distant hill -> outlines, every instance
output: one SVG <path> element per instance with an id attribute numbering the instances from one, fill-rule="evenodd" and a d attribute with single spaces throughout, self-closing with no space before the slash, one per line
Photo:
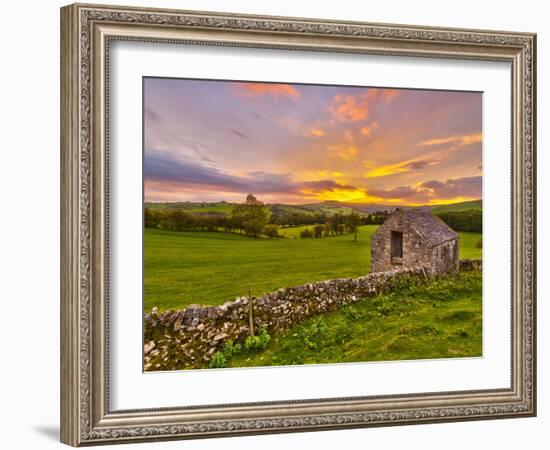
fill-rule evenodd
<path id="1" fill-rule="evenodd" d="M 479 200 L 469 201 L 451 204 L 436 206 L 432 207 L 432 213 L 436 214 L 440 213 L 449 212 L 458 212 L 470 210 L 482 210 L 482 199 Z"/>
<path id="2" fill-rule="evenodd" d="M 373 204 L 351 203 L 348 205 L 357 211 L 369 214 L 379 211 L 384 211 L 389 212 L 393 211 L 397 208 L 406 209 L 413 209 L 430 210 L 430 206 L 413 206 L 393 205 Z"/>
<path id="3" fill-rule="evenodd" d="M 278 209 L 288 213 L 309 214 L 324 214 L 328 216 L 336 214 L 349 214 L 354 211 L 362 215 L 366 215 L 371 214 L 377 211 L 392 211 L 399 207 L 405 209 L 415 208 L 426 210 L 430 210 L 435 214 L 447 212 L 457 212 L 469 210 L 482 210 L 482 200 L 469 201 L 451 204 L 434 206 L 418 206 L 412 207 L 408 206 L 354 203 L 347 203 L 335 201 L 328 201 L 316 203 L 291 205 L 292 204 L 267 204 L 271 211 Z M 164 208 L 182 209 L 190 212 L 201 213 L 215 212 L 229 214 L 235 204 L 221 200 L 220 202 L 146 202 L 145 207 L 152 209 L 166 209 Z"/>
<path id="4" fill-rule="evenodd" d="M 312 213 L 323 213 L 327 215 L 342 214 L 349 214 L 353 212 L 355 208 L 351 205 L 342 202 L 334 201 L 327 201 L 323 202 L 309 204 L 297 205 L 300 208 L 311 212 Z"/>
<path id="5" fill-rule="evenodd" d="M 230 213 L 234 204 L 223 201 L 218 202 L 145 202 L 144 207 L 157 210 L 168 209 L 180 209 L 191 212 L 215 212 Z"/>

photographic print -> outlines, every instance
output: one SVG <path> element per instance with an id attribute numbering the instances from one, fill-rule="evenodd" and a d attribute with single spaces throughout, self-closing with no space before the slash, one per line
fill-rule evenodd
<path id="1" fill-rule="evenodd" d="M 143 139 L 144 371 L 157 371 L 474 357 L 482 357 L 482 93 L 360 86 L 347 86 L 145 77 L 143 81 Z"/>

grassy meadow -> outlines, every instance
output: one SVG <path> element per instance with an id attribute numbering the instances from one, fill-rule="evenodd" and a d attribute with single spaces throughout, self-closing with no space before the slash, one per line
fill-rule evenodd
<path id="1" fill-rule="evenodd" d="M 144 229 L 144 311 L 150 311 L 155 305 L 159 310 L 182 309 L 191 304 L 216 305 L 247 295 L 250 288 L 253 295 L 259 296 L 282 287 L 295 286 L 303 283 L 343 277 L 357 277 L 370 272 L 370 240 L 378 225 L 364 225 L 359 228 L 358 239 L 355 243 L 352 234 L 316 239 L 288 239 L 299 236 L 300 227 L 283 228 L 279 231 L 288 238 L 281 239 L 253 238 L 231 233 L 190 231 L 186 232 L 174 232 L 151 229 Z M 481 258 L 481 249 L 476 246 L 482 234 L 470 232 L 460 232 L 460 258 Z"/>

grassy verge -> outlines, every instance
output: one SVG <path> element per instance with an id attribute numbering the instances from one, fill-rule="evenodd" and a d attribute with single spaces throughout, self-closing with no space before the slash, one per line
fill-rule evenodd
<path id="1" fill-rule="evenodd" d="M 344 307 L 338 311 L 314 317 L 278 336 L 271 336 L 266 345 L 261 348 L 247 350 L 243 347 L 230 352 L 223 365 L 229 367 L 270 366 L 370 361 L 406 360 L 482 356 L 482 273 L 463 272 L 457 276 L 435 280 L 424 286 L 412 286 L 402 291 L 376 297 Z"/>
<path id="2" fill-rule="evenodd" d="M 482 249 L 477 246 L 482 236 L 482 233 L 472 232 L 459 232 L 460 240 L 460 258 L 465 259 L 482 259 Z"/>

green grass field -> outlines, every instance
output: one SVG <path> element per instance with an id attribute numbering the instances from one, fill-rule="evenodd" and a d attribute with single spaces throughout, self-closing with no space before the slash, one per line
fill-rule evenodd
<path id="1" fill-rule="evenodd" d="M 370 239 L 377 225 L 360 226 L 357 243 L 353 241 L 353 235 L 316 239 L 256 239 L 234 234 L 210 232 L 174 232 L 146 229 L 144 233 L 144 310 L 149 311 L 156 305 L 160 310 L 181 309 L 191 304 L 216 305 L 233 300 L 238 296 L 248 295 L 249 287 L 253 295 L 259 296 L 282 287 L 288 287 L 310 282 L 343 277 L 356 277 L 370 273 Z M 481 235 L 477 233 L 461 233 L 461 258 L 481 258 L 481 249 L 475 247 Z"/>
<path id="2" fill-rule="evenodd" d="M 460 240 L 460 259 L 482 259 L 482 249 L 477 247 L 482 235 L 481 233 L 473 232 L 459 232 Z"/>
<path id="3" fill-rule="evenodd" d="M 462 272 L 458 276 L 431 281 L 426 285 L 414 286 L 386 295 L 381 295 L 344 307 L 337 311 L 314 317 L 280 335 L 272 336 L 265 350 L 251 351 L 242 351 L 228 359 L 227 367 L 272 366 L 369 361 L 407 360 L 458 357 L 482 356 L 482 274 L 474 272 Z"/>

